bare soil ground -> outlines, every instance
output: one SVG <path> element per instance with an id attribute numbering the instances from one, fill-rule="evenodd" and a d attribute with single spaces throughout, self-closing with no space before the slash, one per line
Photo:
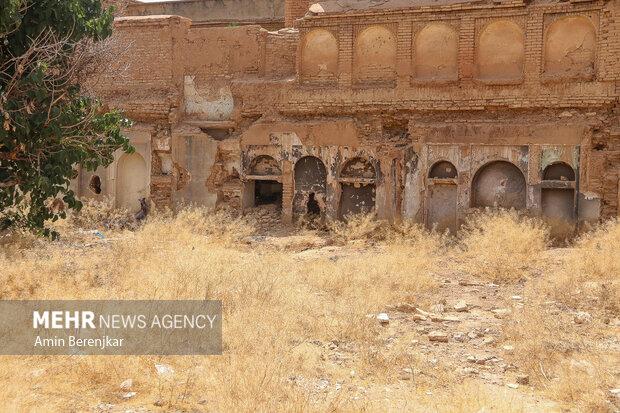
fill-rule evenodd
<path id="1" fill-rule="evenodd" d="M 510 213 L 487 215 L 470 224 L 457 240 L 428 232 L 415 225 L 387 226 L 365 217 L 321 231 L 280 227 L 269 212 L 259 211 L 253 220 L 189 211 L 179 216 L 157 216 L 138 229 L 122 230 L 119 217 L 109 218 L 103 227 L 86 226 L 84 217 L 63 228 L 65 236 L 58 242 L 35 240 L 25 235 L 6 237 L 0 257 L 0 295 L 1 299 L 66 298 L 211 298 L 224 300 L 224 355 L 205 357 L 0 357 L 1 405 L 5 411 L 328 411 L 497 412 L 615 412 L 620 410 L 620 332 L 618 283 L 620 279 L 620 224 L 612 222 L 582 237 L 566 248 L 550 248 L 544 225 Z M 161 377 L 153 366 L 164 363 L 174 371 L 173 377 Z"/>

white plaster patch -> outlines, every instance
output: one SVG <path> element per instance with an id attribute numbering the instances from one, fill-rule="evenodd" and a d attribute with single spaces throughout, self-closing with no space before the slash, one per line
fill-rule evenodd
<path id="1" fill-rule="evenodd" d="M 196 86 L 195 81 L 195 76 L 185 76 L 184 88 L 185 102 L 185 110 L 187 114 L 198 114 L 208 120 L 226 120 L 231 118 L 234 108 L 234 100 L 231 92 L 228 86 L 213 87 L 212 91 L 205 91 L 208 93 L 201 93 Z M 214 95 L 216 99 L 209 99 L 204 95 Z"/>

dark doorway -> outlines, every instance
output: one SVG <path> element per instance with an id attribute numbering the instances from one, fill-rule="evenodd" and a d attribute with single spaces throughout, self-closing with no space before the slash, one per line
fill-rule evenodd
<path id="1" fill-rule="evenodd" d="M 320 215 L 321 211 L 319 204 L 315 197 L 315 193 L 310 193 L 309 196 L 307 204 L 307 214 L 310 215 Z"/>
<path id="2" fill-rule="evenodd" d="M 255 183 L 255 193 L 254 202 L 255 206 L 266 205 L 277 205 L 281 207 L 282 201 L 282 185 L 280 182 L 269 180 L 256 180 Z"/>
<path id="3" fill-rule="evenodd" d="M 322 212 L 320 206 L 325 204 L 327 184 L 326 185 L 327 172 L 324 164 L 319 158 L 312 156 L 305 156 L 297 161 L 295 165 L 295 173 L 294 177 L 295 183 L 295 191 L 293 201 L 293 212 L 296 217 L 306 215 L 321 215 Z"/>

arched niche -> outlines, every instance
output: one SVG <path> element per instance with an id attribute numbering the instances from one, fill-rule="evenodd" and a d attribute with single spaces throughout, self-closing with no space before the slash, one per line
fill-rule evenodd
<path id="1" fill-rule="evenodd" d="M 453 28 L 445 24 L 435 23 L 425 27 L 416 35 L 414 43 L 414 75 L 416 79 L 423 80 L 447 80 L 456 79 L 458 75 L 458 34 Z"/>
<path id="2" fill-rule="evenodd" d="M 354 78 L 358 82 L 384 83 L 394 81 L 396 77 L 396 38 L 393 32 L 385 27 L 376 25 L 366 28 L 357 35 L 355 43 L 354 58 Z"/>
<path id="3" fill-rule="evenodd" d="M 434 179 L 452 179 L 457 178 L 458 174 L 455 166 L 451 162 L 447 161 L 439 161 L 434 164 L 430 169 L 429 174 L 429 178 Z"/>
<path id="4" fill-rule="evenodd" d="M 340 175 L 341 178 L 346 178 L 353 179 L 358 178 L 366 180 L 367 179 L 375 179 L 376 174 L 374 166 L 366 159 L 360 157 L 356 157 L 351 159 L 346 162 L 342 168 Z"/>
<path id="5" fill-rule="evenodd" d="M 511 163 L 506 161 L 495 161 L 485 165 L 478 170 L 472 182 L 472 207 L 496 207 L 509 209 L 513 208 L 518 210 L 526 208 L 526 181 L 522 172 L 518 167 Z"/>
<path id="6" fill-rule="evenodd" d="M 260 155 L 253 159 L 250 164 L 249 171 L 248 175 L 259 176 L 274 176 L 281 175 L 281 169 L 279 164 L 273 157 L 266 155 Z"/>
<path id="7" fill-rule="evenodd" d="M 142 156 L 138 153 L 125 154 L 119 159 L 117 169 L 116 196 L 116 203 L 118 207 L 125 208 L 131 211 L 136 211 L 140 210 L 140 199 L 148 197 L 149 187 L 149 182 L 146 162 Z"/>
<path id="8" fill-rule="evenodd" d="M 491 23 L 485 27 L 479 37 L 476 52 L 477 77 L 482 80 L 502 82 L 517 81 L 521 80 L 523 76 L 523 71 L 525 50 L 524 43 L 525 43 L 523 31 L 516 23 L 508 20 L 500 20 Z"/>
<path id="9" fill-rule="evenodd" d="M 338 70 L 338 44 L 336 39 L 332 33 L 324 29 L 314 29 L 305 35 L 301 55 L 301 70 L 302 78 L 331 77 L 336 77 Z"/>
<path id="10" fill-rule="evenodd" d="M 546 31 L 544 53 L 545 75 L 550 76 L 569 77 L 590 76 L 594 75 L 594 69 L 596 42 L 596 32 L 591 20 L 583 16 L 568 16 L 560 19 L 552 23 Z"/>
<path id="11" fill-rule="evenodd" d="M 349 159 L 343 166 L 340 173 L 340 185 L 341 193 L 339 207 L 339 217 L 345 220 L 348 215 L 363 213 L 371 213 L 375 207 L 376 187 L 375 183 L 376 175 L 376 170 L 370 161 L 360 157 Z"/>
<path id="12" fill-rule="evenodd" d="M 571 181 L 575 181 L 575 171 L 571 166 L 566 163 L 562 162 L 558 162 L 550 164 L 546 167 L 543 173 L 543 180 L 552 180 Z"/>
<path id="13" fill-rule="evenodd" d="M 295 192 L 293 200 L 293 211 L 297 216 L 309 214 L 310 215 L 320 215 L 325 211 L 327 184 L 327 170 L 322 160 L 314 156 L 305 156 L 298 160 L 295 165 L 294 172 Z"/>

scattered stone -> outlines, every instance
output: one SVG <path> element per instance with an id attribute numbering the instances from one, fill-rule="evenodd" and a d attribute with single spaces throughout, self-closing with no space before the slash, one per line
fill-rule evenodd
<path id="1" fill-rule="evenodd" d="M 472 355 L 468 355 L 470 356 L 467 356 L 467 361 L 471 363 L 476 363 L 476 357 Z"/>
<path id="2" fill-rule="evenodd" d="M 497 309 L 491 310 L 495 317 L 499 319 L 502 319 L 509 315 L 512 311 L 510 309 L 506 308 L 499 308 L 501 309 Z"/>
<path id="3" fill-rule="evenodd" d="M 130 378 L 125 380 L 120 384 L 120 388 L 123 390 L 127 391 L 131 390 L 131 388 L 133 384 L 133 380 Z"/>
<path id="4" fill-rule="evenodd" d="M 161 400 L 156 400 L 153 404 L 158 407 L 162 407 L 164 404 L 165 403 Z"/>
<path id="5" fill-rule="evenodd" d="M 204 398 L 200 400 L 199 399 L 198 404 L 203 405 L 205 405 L 208 401 L 208 400 Z"/>
<path id="6" fill-rule="evenodd" d="M 513 389 L 517 389 L 519 388 L 519 384 L 513 383 L 507 383 L 506 386 Z"/>
<path id="7" fill-rule="evenodd" d="M 458 342 L 464 342 L 466 337 L 464 333 L 459 332 L 454 334 L 453 335 L 453 339 Z"/>
<path id="8" fill-rule="evenodd" d="M 471 339 L 475 339 L 479 337 L 479 336 L 478 332 L 471 330 L 473 331 L 471 331 L 466 335 Z"/>
<path id="9" fill-rule="evenodd" d="M 501 348 L 504 348 L 502 349 L 508 353 L 512 353 L 514 350 L 514 346 L 510 345 L 505 345 Z"/>
<path id="10" fill-rule="evenodd" d="M 523 299 L 523 297 L 519 295 L 515 295 L 511 296 L 511 299 L 517 301 L 522 301 Z"/>
<path id="11" fill-rule="evenodd" d="M 440 342 L 446 342 L 450 341 L 448 335 L 444 332 L 437 330 L 433 330 L 435 331 L 431 331 L 428 335 L 429 339 L 429 341 Z"/>
<path id="12" fill-rule="evenodd" d="M 424 315 L 420 314 L 412 314 L 411 317 L 414 321 L 426 321 L 427 319 L 428 318 Z"/>
<path id="13" fill-rule="evenodd" d="M 569 111 L 564 111 L 557 116 L 560 118 L 568 118 L 573 116 L 573 114 Z"/>
<path id="14" fill-rule="evenodd" d="M 616 388 L 614 389 L 610 389 L 609 391 L 611 395 L 617 397 L 615 398 L 620 398 L 620 388 Z"/>
<path id="15" fill-rule="evenodd" d="M 493 343 L 494 343 L 495 339 L 492 337 L 487 337 L 483 339 L 482 344 L 485 345 L 489 345 Z"/>
<path id="16" fill-rule="evenodd" d="M 163 364 L 155 364 L 155 368 L 157 372 L 160 376 L 170 376 L 174 374 L 174 372 L 173 368 L 167 365 Z"/>
<path id="17" fill-rule="evenodd" d="M 529 375 L 524 374 L 520 374 L 516 376 L 516 382 L 519 384 L 525 385 L 529 384 Z"/>
<path id="18" fill-rule="evenodd" d="M 464 300 L 460 300 L 456 302 L 453 307 L 455 311 L 460 312 L 465 312 L 469 310 L 468 305 Z"/>
<path id="19" fill-rule="evenodd" d="M 583 324 L 588 323 L 592 321 L 592 316 L 587 312 L 577 312 L 574 316 L 574 322 L 577 324 Z"/>
<path id="20" fill-rule="evenodd" d="M 138 393 L 135 392 L 127 392 L 123 394 L 122 393 L 122 398 L 125 399 L 129 399 L 133 397 Z"/>
<path id="21" fill-rule="evenodd" d="M 403 368 L 400 374 L 400 379 L 403 380 L 411 380 L 413 375 L 413 370 L 410 368 Z"/>
<path id="22" fill-rule="evenodd" d="M 389 324 L 390 320 L 388 315 L 385 313 L 381 313 L 377 315 L 377 319 L 381 325 L 382 324 L 385 325 L 385 324 Z"/>
<path id="23" fill-rule="evenodd" d="M 461 374 L 464 375 L 477 375 L 479 371 L 472 367 L 466 367 L 461 369 Z"/>
<path id="24" fill-rule="evenodd" d="M 445 310 L 445 308 L 443 304 L 439 303 L 432 306 L 431 306 L 430 310 L 431 312 L 440 314 L 444 312 Z"/>

